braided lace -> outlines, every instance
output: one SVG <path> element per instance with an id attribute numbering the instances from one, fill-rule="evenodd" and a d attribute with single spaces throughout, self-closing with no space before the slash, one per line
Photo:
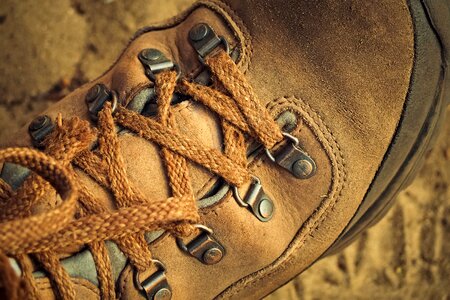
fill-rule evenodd
<path id="1" fill-rule="evenodd" d="M 104 242 L 108 240 L 114 241 L 129 258 L 130 263 L 138 270 L 143 271 L 152 266 L 152 256 L 143 235 L 146 231 L 165 230 L 176 236 L 187 236 L 195 232 L 193 225 L 200 221 L 188 170 L 188 161 L 195 163 L 221 177 L 231 185 L 240 186 L 251 179 L 247 166 L 245 137 L 252 137 L 269 149 L 283 139 L 282 133 L 266 109 L 262 107 L 244 76 L 224 51 L 219 51 L 205 60 L 216 82 L 212 88 L 184 80 L 178 81 L 175 71 L 164 71 L 156 75 L 155 84 L 158 108 L 156 118 L 146 117 L 119 105 L 114 112 L 108 101 L 99 113 L 97 129 L 92 128 L 87 121 L 76 118 L 65 120 L 58 116 L 55 129 L 46 139 L 44 153 L 26 148 L 0 149 L 0 160 L 20 164 L 36 172 L 27 178 L 22 186 L 14 191 L 0 179 L 0 262 L 3 271 L 0 277 L 0 293 L 11 299 L 27 298 L 38 298 L 37 287 L 32 274 L 31 257 L 47 272 L 53 286 L 62 299 L 75 299 L 75 291 L 69 276 L 58 260 L 66 249 L 86 247 L 91 251 L 95 261 L 101 294 L 103 299 L 116 299 L 110 260 Z M 128 178 L 116 131 L 116 124 L 147 140 L 157 144 L 162 148 L 161 155 L 165 163 L 172 197 L 158 201 L 148 201 L 139 190 Z M 203 104 L 220 117 L 224 142 L 224 151 L 206 148 L 195 140 L 184 137 L 177 132 L 176 123 L 170 104 L 174 92 L 182 93 Z M 112 211 L 99 202 L 81 182 L 74 168 L 81 169 L 112 195 L 115 201 L 116 209 Z M 47 209 L 44 213 L 34 214 L 35 206 L 43 207 L 43 199 L 57 199 L 51 196 L 56 190 L 64 201 L 44 202 Z M 22 273 L 19 279 L 14 273 L 7 257 L 15 258 L 21 268 Z M 96 138 L 99 146 L 94 150 L 89 150 Z"/>

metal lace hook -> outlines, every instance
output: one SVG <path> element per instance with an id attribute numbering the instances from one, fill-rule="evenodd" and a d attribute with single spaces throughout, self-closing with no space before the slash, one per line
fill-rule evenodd
<path id="1" fill-rule="evenodd" d="M 226 53 L 228 56 L 230 53 L 230 47 L 228 42 L 223 36 L 219 36 L 220 43 L 216 46 L 216 47 L 221 44 L 223 45 Z M 200 62 L 202 65 L 207 66 L 207 65 L 203 57 L 207 55 L 201 56 L 203 55 L 198 54 L 198 58 Z"/>
<path id="2" fill-rule="evenodd" d="M 147 299 L 151 300 L 156 299 L 171 299 L 172 295 L 172 291 L 165 275 L 166 269 L 165 265 L 160 261 L 156 259 L 152 259 L 151 262 L 157 267 L 157 271 L 155 272 L 145 279 L 141 281 L 140 278 L 140 273 L 138 269 L 135 269 L 134 276 L 134 283 L 138 290 L 144 292 Z"/>
<path id="3" fill-rule="evenodd" d="M 235 200 L 240 206 L 248 208 L 260 221 L 265 222 L 269 221 L 272 218 L 275 208 L 274 202 L 271 199 L 264 191 L 262 186 L 261 181 L 257 176 L 252 175 L 252 182 L 249 187 L 245 195 L 244 199 L 241 198 L 238 188 L 234 185 L 232 188 Z"/>
<path id="4" fill-rule="evenodd" d="M 98 118 L 98 114 L 103 108 L 106 102 L 111 102 L 111 109 L 113 113 L 114 113 L 118 106 L 119 98 L 117 91 L 108 89 L 104 84 L 96 84 L 90 89 L 86 95 L 85 100 L 88 107 L 89 114 L 92 120 L 96 121 Z"/>
<path id="5" fill-rule="evenodd" d="M 224 246 L 213 236 L 213 229 L 201 224 L 197 224 L 193 226 L 201 230 L 201 232 L 187 244 L 179 237 L 176 238 L 176 242 L 178 247 L 185 253 L 195 258 L 205 265 L 211 265 L 219 263 L 222 260 L 226 253 Z"/>
<path id="6" fill-rule="evenodd" d="M 290 134 L 285 132 L 282 132 L 282 135 L 288 140 L 292 142 L 293 146 L 298 146 L 299 142 L 299 141 L 297 138 Z M 276 158 L 273 155 L 268 148 L 266 148 L 264 149 L 266 154 L 269 158 L 271 161 L 276 162 Z"/>
<path id="7" fill-rule="evenodd" d="M 176 70 L 177 74 L 176 80 L 178 81 L 181 76 L 181 69 L 179 65 L 166 57 L 160 50 L 152 48 L 145 48 L 138 54 L 138 58 L 143 65 L 147 76 L 151 81 L 155 82 L 156 79 L 155 74 L 166 70 Z"/>
<path id="8" fill-rule="evenodd" d="M 181 77 L 182 73 L 179 64 L 175 63 L 174 62 L 172 69 L 176 71 L 177 75 L 176 78 L 177 83 Z M 154 72 L 149 69 L 147 69 L 145 73 L 152 82 L 155 82 L 156 80 L 156 76 Z"/>
<path id="9" fill-rule="evenodd" d="M 311 177 L 316 173 L 317 167 L 315 161 L 311 158 L 307 152 L 302 149 L 299 145 L 299 140 L 295 137 L 287 133 L 282 132 L 283 136 L 290 142 L 283 146 L 281 149 L 277 150 L 275 156 L 269 149 L 265 148 L 265 152 L 268 158 L 273 162 L 277 164 L 292 173 L 296 178 L 301 179 L 307 179 Z"/>
<path id="10" fill-rule="evenodd" d="M 143 288 L 139 277 L 140 275 L 140 271 L 137 269 L 135 269 L 134 276 L 134 281 L 139 290 L 144 290 L 144 288 Z M 161 261 L 156 259 L 152 259 L 151 262 L 152 264 L 156 266 L 158 270 L 166 271 L 166 267 L 165 266 Z"/>
<path id="11" fill-rule="evenodd" d="M 240 206 L 245 207 L 249 207 L 249 204 L 244 201 L 241 197 L 237 186 L 233 185 L 232 188 L 233 194 L 236 201 Z M 253 182 L 260 185 L 261 184 L 261 180 L 257 177 L 253 175 L 251 175 Z"/>
<path id="12" fill-rule="evenodd" d="M 178 247 L 183 251 L 189 253 L 188 249 L 186 245 L 183 240 L 179 237 L 176 237 L 176 242 Z M 212 235 L 213 234 L 213 230 L 205 225 L 199 224 L 195 224 L 194 227 L 201 230 L 202 231 L 208 233 Z"/>

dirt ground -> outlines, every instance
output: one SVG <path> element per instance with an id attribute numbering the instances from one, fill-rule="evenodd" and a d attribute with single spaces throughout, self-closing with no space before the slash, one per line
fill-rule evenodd
<path id="1" fill-rule="evenodd" d="M 0 8 L 0 139 L 8 138 L 15 129 L 25 124 L 41 111 L 81 84 L 98 76 L 112 63 L 136 29 L 152 22 L 174 14 L 191 4 L 192 0 L 99 0 L 95 1 L 81 0 L 38 1 L 30 0 L 1 0 Z M 450 194 L 448 186 L 450 182 L 450 122 L 447 120 L 435 146 L 419 175 L 407 189 L 399 195 L 397 203 L 383 220 L 365 233 L 352 245 L 341 254 L 321 260 L 303 274 L 266 298 L 271 300 L 280 299 L 450 299 Z"/>

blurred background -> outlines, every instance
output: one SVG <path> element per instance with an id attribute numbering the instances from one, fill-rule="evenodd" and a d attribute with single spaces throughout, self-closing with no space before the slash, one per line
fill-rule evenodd
<path id="1" fill-rule="evenodd" d="M 34 116 L 78 86 L 97 77 L 112 64 L 129 39 L 138 28 L 174 15 L 191 4 L 192 0 L 54 0 L 0 0 L 0 139 L 9 138 L 16 129 L 27 124 Z M 338 255 L 321 260 L 300 276 L 266 298 L 269 299 L 450 299 L 450 194 L 448 186 L 450 182 L 450 122 L 448 118 L 436 145 L 428 155 L 428 159 L 415 181 L 399 196 L 396 204 L 381 222 L 366 232 L 352 245 Z"/>

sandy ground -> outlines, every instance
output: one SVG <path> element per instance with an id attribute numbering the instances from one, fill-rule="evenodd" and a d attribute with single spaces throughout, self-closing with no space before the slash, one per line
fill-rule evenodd
<path id="1" fill-rule="evenodd" d="M 99 0 L 95 1 L 81 0 L 38 1 L 30 0 L 1 0 L 0 8 L 0 138 L 6 138 L 17 128 L 24 125 L 35 115 L 79 85 L 98 76 L 113 62 L 135 30 L 149 23 L 174 14 L 190 4 L 192 0 L 137 0 L 129 1 Z M 401 193 L 396 204 L 383 220 L 365 233 L 352 245 L 339 255 L 321 260 L 303 274 L 266 298 L 271 300 L 280 299 L 450 299 L 450 194 L 448 186 L 450 181 L 450 122 L 446 122 L 434 148 L 419 175 L 407 190 Z"/>

